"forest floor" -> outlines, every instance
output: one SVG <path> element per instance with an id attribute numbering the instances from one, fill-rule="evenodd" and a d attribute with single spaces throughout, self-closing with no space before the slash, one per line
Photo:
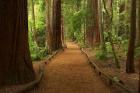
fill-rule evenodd
<path id="1" fill-rule="evenodd" d="M 27 93 L 114 93 L 112 88 L 111 88 L 104 83 L 93 70 L 89 64 L 88 61 L 87 57 L 81 53 L 81 51 L 77 45 L 71 42 L 67 44 L 68 46 L 69 47 L 62 52 L 58 53 L 54 59 L 48 64 L 46 65 L 45 70 L 45 75 L 39 86 Z"/>
<path id="2" fill-rule="evenodd" d="M 83 54 L 82 54 L 80 49 L 75 43 L 69 42 L 67 44 L 67 48 L 63 51 L 59 52 L 49 63 L 45 65 L 44 77 L 43 78 L 39 85 L 31 90 L 26 92 L 27 93 L 125 93 L 125 92 L 118 90 L 118 88 L 110 86 L 109 85 L 105 83 L 105 81 L 98 76 L 88 62 L 88 58 Z M 13 90 L 18 89 L 23 86 L 14 86 L 10 88 L 5 88 L 4 90 L 0 90 L 0 93 L 9 93 L 8 91 L 15 91 Z M 45 60 L 42 61 L 36 62 L 35 61 L 34 66 L 35 72 L 38 73 L 39 66 L 41 63 L 47 61 Z M 91 52 L 91 51 L 89 52 L 90 54 Z M 88 48 L 87 51 L 88 52 Z"/>
<path id="3" fill-rule="evenodd" d="M 138 89 L 139 73 L 139 59 L 136 59 L 135 62 L 135 73 L 131 74 L 127 74 L 125 68 L 126 70 L 126 58 L 123 52 L 123 55 L 119 54 L 121 55 L 119 56 L 119 60 L 121 67 L 120 69 L 117 69 L 115 65 L 113 57 L 109 57 L 105 59 L 100 60 L 98 59 L 97 59 L 96 55 L 97 51 L 93 49 L 89 48 L 85 48 L 84 51 L 86 51 L 86 52 L 90 57 L 90 59 L 100 67 L 102 71 L 103 71 L 107 74 L 112 76 L 115 77 L 119 78 L 125 85 L 126 86 L 134 92 L 132 93 L 138 93 Z M 119 51 L 119 53 L 122 53 L 120 51 Z M 121 91 L 121 90 L 122 89 L 118 90 Z"/>

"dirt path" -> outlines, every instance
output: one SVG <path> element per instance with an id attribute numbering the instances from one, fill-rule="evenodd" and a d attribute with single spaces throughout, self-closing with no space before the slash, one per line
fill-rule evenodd
<path id="1" fill-rule="evenodd" d="M 67 49 L 63 52 L 57 55 L 52 61 L 52 62 L 47 65 L 45 71 L 45 75 L 38 88 L 36 88 L 29 93 L 112 93 L 110 88 L 106 86 L 102 80 L 93 72 L 93 70 L 88 63 L 87 60 L 86 56 L 83 55 L 78 47 L 73 43 L 68 43 L 68 49 Z"/>

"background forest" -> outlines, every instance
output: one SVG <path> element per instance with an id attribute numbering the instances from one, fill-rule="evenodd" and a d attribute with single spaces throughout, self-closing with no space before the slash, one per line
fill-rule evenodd
<path id="1" fill-rule="evenodd" d="M 100 65 L 103 70 L 109 73 L 115 74 L 115 78 L 121 78 L 123 74 L 120 73 L 124 71 L 128 73 L 132 73 L 136 72 L 137 74 L 133 77 L 138 78 L 138 61 L 140 56 L 140 19 L 140 9 L 139 4 L 140 4 L 139 0 L 135 1 L 125 0 L 61 0 L 61 19 L 57 21 L 56 25 L 60 25 L 60 20 L 61 22 L 61 30 L 60 34 L 54 27 L 55 21 L 52 20 L 56 19 L 60 17 L 56 12 L 54 12 L 53 8 L 52 1 L 36 0 L 28 0 L 28 7 L 29 15 L 28 13 L 29 25 L 29 38 L 30 48 L 32 60 L 40 60 L 45 57 L 49 55 L 52 51 L 57 49 L 61 47 L 61 42 L 63 47 L 65 47 L 67 41 L 73 41 L 79 44 L 80 47 L 85 49 L 89 53 L 90 53 L 95 62 Z M 133 84 L 139 81 L 138 79 L 134 82 L 132 82 Z M 58 38 L 62 38 L 61 39 L 58 44 Z M 109 66 L 112 69 L 107 70 Z M 52 33 L 55 36 L 51 37 Z M 110 70 L 115 72 L 109 72 Z M 130 79 L 125 79 L 128 80 Z"/>
<path id="2" fill-rule="evenodd" d="M 29 42 L 30 46 L 31 56 L 33 60 L 39 60 L 44 57 L 47 56 L 46 38 L 46 15 L 45 17 L 46 11 L 46 7 L 45 0 L 28 0 L 28 18 L 29 22 L 28 20 L 29 28 Z"/>
<path id="3" fill-rule="evenodd" d="M 108 0 L 98 0 L 100 1 L 92 0 L 63 0 L 62 3 L 62 23 L 64 24 L 61 24 L 63 28 L 66 40 L 69 39 L 76 42 L 82 47 L 92 47 L 95 51 L 96 49 L 96 55 L 97 59 L 103 59 L 107 57 L 113 57 L 116 63 L 117 67 L 119 67 L 118 57 L 126 57 L 127 55 L 130 36 L 130 24 L 131 18 L 130 20 L 131 10 L 131 4 L 129 0 L 114 0 L 116 1 Z M 28 4 L 29 18 L 28 16 L 29 22 L 29 38 L 31 55 L 33 60 L 38 60 L 48 55 L 47 48 L 48 50 L 47 43 L 47 33 L 48 29 L 46 30 L 48 22 L 48 21 L 45 14 L 47 14 L 47 6 L 45 1 L 43 0 L 28 0 Z M 137 20 L 136 18 L 137 24 L 136 38 L 135 41 L 136 41 L 135 48 L 136 52 L 135 53 L 135 57 L 138 57 L 140 54 L 140 46 L 139 48 L 140 42 L 140 33 L 138 29 L 139 29 L 139 16 L 138 12 L 137 13 Z M 139 6 L 137 6 L 136 11 L 138 11 L 139 11 Z"/>

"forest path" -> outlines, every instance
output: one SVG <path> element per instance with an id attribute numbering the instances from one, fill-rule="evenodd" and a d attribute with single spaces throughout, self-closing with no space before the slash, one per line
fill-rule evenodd
<path id="1" fill-rule="evenodd" d="M 45 71 L 45 75 L 39 86 L 30 92 L 31 93 L 112 93 L 110 88 L 104 84 L 104 83 L 96 74 L 91 67 L 87 61 L 88 61 L 87 57 L 81 53 L 81 51 L 76 44 L 72 43 L 73 42 L 68 42 L 67 45 L 68 48 L 64 51 L 58 54 L 50 63 L 46 65 Z"/>

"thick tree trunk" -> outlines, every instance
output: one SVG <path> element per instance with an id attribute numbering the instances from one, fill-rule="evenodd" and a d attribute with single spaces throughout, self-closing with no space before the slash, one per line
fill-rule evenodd
<path id="1" fill-rule="evenodd" d="M 56 20 L 55 29 L 57 42 L 56 44 L 57 48 L 56 46 L 57 49 L 62 48 L 62 44 L 61 37 L 62 33 L 61 35 L 62 31 L 61 33 L 61 0 L 55 0 L 57 1 L 56 6 L 56 12 L 57 10 L 56 15 Z"/>
<path id="2" fill-rule="evenodd" d="M 14 3 L 13 0 L 2 0 L 0 3 L 0 43 L 1 43 L 0 48 L 0 61 L 1 59 L 0 66 L 0 86 L 2 85 L 15 84 L 22 83 L 26 83 L 31 81 L 35 79 L 35 75 L 33 69 L 31 60 L 30 55 L 28 43 L 28 31 L 27 12 L 27 0 L 14 0 Z"/>
<path id="3" fill-rule="evenodd" d="M 48 20 L 48 25 L 47 23 L 48 27 L 47 25 L 48 29 L 47 28 L 48 32 L 48 43 L 47 41 L 48 45 L 48 48 L 50 52 L 57 50 L 61 48 L 62 48 L 62 39 L 63 35 L 62 37 L 63 34 L 61 30 L 61 0 L 50 0 L 52 1 L 47 0 L 48 12 L 47 18 Z"/>
<path id="4" fill-rule="evenodd" d="M 86 26 L 87 26 L 86 29 L 87 30 L 86 33 L 86 38 L 87 44 L 91 47 L 93 47 L 93 45 L 96 45 L 100 43 L 100 38 L 99 23 L 99 17 L 98 4 L 98 0 L 89 0 L 87 5 L 89 13 L 88 17 L 87 15 Z"/>
<path id="5" fill-rule="evenodd" d="M 135 45 L 136 31 L 136 0 L 132 0 L 131 3 L 131 16 L 130 21 L 131 19 L 130 23 L 131 21 L 130 26 L 130 36 L 129 45 L 127 58 L 126 65 L 126 72 L 129 73 L 134 73 L 135 72 L 134 65 L 134 53 Z"/>
<path id="6" fill-rule="evenodd" d="M 62 48 L 62 44 L 61 37 L 62 33 L 61 35 L 62 31 L 61 33 L 61 0 L 54 0 L 53 3 L 53 22 L 52 20 L 53 26 L 53 42 L 52 40 L 53 44 L 53 49 L 54 51 L 58 49 Z"/>

